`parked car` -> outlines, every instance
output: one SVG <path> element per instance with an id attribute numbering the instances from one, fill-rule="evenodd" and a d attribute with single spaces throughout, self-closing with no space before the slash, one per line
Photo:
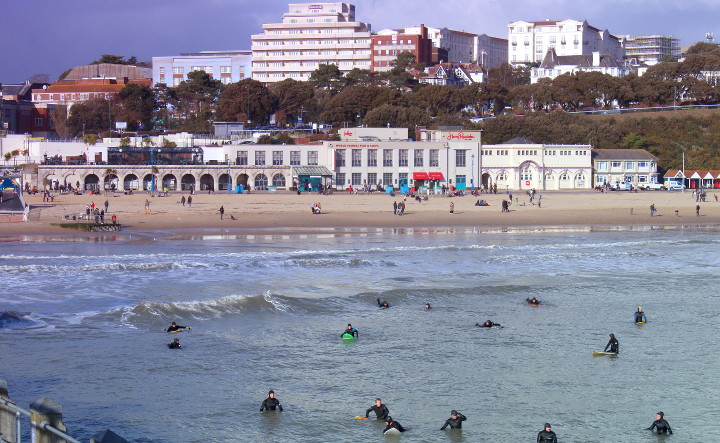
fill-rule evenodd
<path id="1" fill-rule="evenodd" d="M 661 183 L 643 183 L 638 186 L 642 190 L 666 190 L 665 186 Z"/>
<path id="2" fill-rule="evenodd" d="M 674 181 L 669 181 L 668 183 L 667 181 L 666 188 L 669 190 L 681 190 L 685 188 L 685 186 L 681 183 Z"/>

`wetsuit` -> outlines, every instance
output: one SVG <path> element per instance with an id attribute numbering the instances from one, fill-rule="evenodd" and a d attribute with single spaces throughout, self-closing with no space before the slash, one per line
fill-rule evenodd
<path id="1" fill-rule="evenodd" d="M 167 330 L 166 332 L 171 332 L 176 331 L 182 329 L 189 329 L 188 327 L 184 326 L 175 325 L 171 325 Z"/>
<path id="2" fill-rule="evenodd" d="M 651 426 L 651 427 L 647 428 L 647 430 L 651 430 L 656 429 L 657 433 L 660 434 L 664 434 L 666 433 L 671 434 L 673 433 L 671 428 L 668 422 L 664 419 L 659 419 L 661 420 L 655 420 Z"/>
<path id="3" fill-rule="evenodd" d="M 537 443 L 557 443 L 557 439 L 556 435 L 553 431 L 549 431 L 543 430 L 538 433 L 537 438 Z"/>
<path id="4" fill-rule="evenodd" d="M 489 328 L 495 326 L 501 326 L 500 324 L 492 322 L 486 322 L 481 324 L 477 322 L 476 326 L 481 327 L 485 327 Z"/>
<path id="5" fill-rule="evenodd" d="M 358 338 L 358 332 L 356 328 L 350 328 L 352 329 L 347 329 L 341 334 L 341 338 L 344 334 L 349 334 L 355 337 L 356 338 Z"/>
<path id="6" fill-rule="evenodd" d="M 283 407 L 280 404 L 279 400 L 275 398 L 271 398 L 269 397 L 265 399 L 261 405 L 260 411 L 266 410 L 269 411 L 273 411 L 277 408 L 281 411 L 283 411 Z"/>
<path id="7" fill-rule="evenodd" d="M 388 308 L 391 306 L 385 301 L 381 301 L 378 297 L 377 302 L 380 308 Z"/>
<path id="8" fill-rule="evenodd" d="M 171 349 L 181 349 L 181 346 L 179 342 L 172 342 L 174 343 L 170 343 L 166 346 Z"/>
<path id="9" fill-rule="evenodd" d="M 445 424 L 442 426 L 440 430 L 444 430 L 448 425 L 452 429 L 461 429 L 462 427 L 462 421 L 466 421 L 466 417 L 462 414 L 457 412 L 457 418 L 453 419 L 452 417 L 446 420 Z"/>
<path id="10" fill-rule="evenodd" d="M 526 301 L 528 304 L 532 304 L 539 305 L 540 303 L 540 301 L 536 299 L 533 299 L 527 298 Z"/>
<path id="11" fill-rule="evenodd" d="M 368 417 L 370 412 L 374 411 L 378 420 L 385 420 L 389 415 L 389 411 L 387 407 L 383 404 L 382 403 L 379 407 L 374 405 L 367 409 L 366 412 L 366 418 Z"/>
<path id="12" fill-rule="evenodd" d="M 635 320 L 636 324 L 638 322 L 646 322 L 646 317 L 643 311 L 637 311 L 634 315 Z"/>
<path id="13" fill-rule="evenodd" d="M 403 428 L 401 424 L 395 421 L 394 421 L 387 425 L 383 431 L 383 433 L 393 428 L 397 429 L 399 432 L 403 432 L 407 431 Z"/>
<path id="14" fill-rule="evenodd" d="M 607 353 L 609 348 L 609 352 L 615 353 L 619 353 L 619 344 L 617 339 L 613 337 L 609 341 L 606 346 L 604 350 Z"/>

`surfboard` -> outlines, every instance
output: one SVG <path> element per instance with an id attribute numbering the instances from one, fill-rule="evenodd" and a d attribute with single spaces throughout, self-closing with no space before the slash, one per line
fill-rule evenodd
<path id="1" fill-rule="evenodd" d="M 169 332 L 171 333 L 179 333 L 183 331 L 185 329 L 177 329 L 179 330 L 171 331 Z"/>
<path id="2" fill-rule="evenodd" d="M 359 416 L 355 416 L 355 419 L 358 420 L 365 420 L 369 419 L 367 417 Z"/>
<path id="3" fill-rule="evenodd" d="M 594 357 L 605 356 L 615 356 L 618 354 L 614 352 L 595 351 L 593 351 L 592 354 Z"/>
<path id="4" fill-rule="evenodd" d="M 646 322 L 639 321 L 641 322 L 636 322 L 637 325 L 642 325 L 646 323 Z"/>
<path id="5" fill-rule="evenodd" d="M 342 335 L 342 339 L 345 340 L 355 340 L 355 337 L 351 334 L 345 333 Z"/>
<path id="6" fill-rule="evenodd" d="M 398 429 L 394 428 L 391 428 L 384 432 L 384 435 L 401 435 L 401 433 Z"/>

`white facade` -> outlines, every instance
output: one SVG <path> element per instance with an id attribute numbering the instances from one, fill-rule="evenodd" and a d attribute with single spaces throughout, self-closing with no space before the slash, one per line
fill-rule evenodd
<path id="1" fill-rule="evenodd" d="M 595 186 L 606 185 L 615 186 L 619 183 L 625 183 L 638 187 L 651 183 L 662 183 L 657 170 L 657 158 L 645 150 L 637 149 L 595 149 L 592 154 L 594 171 L 593 178 Z"/>
<path id="2" fill-rule="evenodd" d="M 623 60 L 625 55 L 624 40 L 611 34 L 606 30 L 602 31 L 590 25 L 585 21 L 569 20 L 560 21 L 518 21 L 508 24 L 508 60 L 511 64 L 541 62 L 549 49 L 553 47 L 559 56 L 572 55 L 588 55 L 594 52 L 607 53 L 611 55 L 617 60 Z"/>
<path id="3" fill-rule="evenodd" d="M 595 52 L 588 56 L 584 55 L 572 56 L 557 56 L 551 48 L 540 66 L 531 68 L 531 83 L 536 83 L 542 78 L 553 79 L 564 74 L 574 74 L 580 72 L 598 72 L 616 77 L 624 77 L 634 71 L 633 69 L 627 62 L 619 62 L 613 58 L 608 54 L 602 54 Z"/>
<path id="4" fill-rule="evenodd" d="M 187 80 L 189 73 L 195 71 L 204 71 L 213 78 L 221 80 L 223 84 L 234 83 L 252 76 L 252 53 L 248 51 L 204 51 L 196 53 L 186 53 L 179 56 L 157 57 L 152 57 L 153 69 L 152 67 L 153 84 L 164 84 L 172 87 L 177 86 L 183 81 Z"/>
<path id="5" fill-rule="evenodd" d="M 282 15 L 282 23 L 270 24 L 263 24 L 263 34 L 252 35 L 253 79 L 267 83 L 281 81 L 288 78 L 306 82 L 320 64 L 336 64 L 342 73 L 346 73 L 355 68 L 371 70 L 371 25 L 355 21 L 355 6 L 347 3 L 316 3 L 314 4 L 290 4 L 288 12 Z"/>
<path id="6" fill-rule="evenodd" d="M 475 39 L 478 35 L 461 31 L 457 31 L 446 28 L 440 28 L 426 27 L 428 38 L 431 40 L 434 47 L 446 49 L 448 55 L 447 60 L 439 60 L 439 62 L 468 63 L 475 60 L 477 51 Z M 419 26 L 405 28 L 404 34 L 420 34 L 421 31 Z"/>
<path id="7" fill-rule="evenodd" d="M 640 62 L 656 62 L 665 57 L 672 57 L 677 60 L 680 55 L 679 39 L 671 36 L 652 35 L 654 36 L 626 36 L 626 58 L 630 59 L 633 58 Z"/>
<path id="8" fill-rule="evenodd" d="M 508 61 L 508 40 L 489 36 L 486 33 L 475 37 L 474 59 L 476 63 L 486 69 L 490 69 L 495 68 Z"/>

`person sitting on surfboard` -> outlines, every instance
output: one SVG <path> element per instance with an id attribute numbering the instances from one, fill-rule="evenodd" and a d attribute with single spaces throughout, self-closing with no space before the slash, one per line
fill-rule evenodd
<path id="1" fill-rule="evenodd" d="M 526 302 L 529 304 L 536 305 L 540 305 L 541 303 L 534 297 L 530 298 L 526 298 Z"/>
<path id="2" fill-rule="evenodd" d="M 366 418 L 368 417 L 370 412 L 373 411 L 375 412 L 377 420 L 384 420 L 389 417 L 389 411 L 387 407 L 383 404 L 381 398 L 376 398 L 375 404 L 366 410 Z"/>
<path id="3" fill-rule="evenodd" d="M 283 409 L 278 399 L 275 398 L 274 394 L 274 390 L 270 390 L 268 394 L 268 398 L 265 399 L 261 405 L 260 412 L 264 410 L 269 411 L 274 411 L 278 408 L 282 413 Z"/>
<path id="4" fill-rule="evenodd" d="M 474 326 L 482 327 L 486 327 L 488 328 L 496 326 L 498 327 L 502 326 L 498 323 L 496 323 L 490 320 L 488 320 L 482 324 L 478 323 Z"/>
<path id="5" fill-rule="evenodd" d="M 604 352 L 620 353 L 619 352 L 619 345 L 618 341 L 615 337 L 613 333 L 609 334 L 609 340 L 604 350 Z"/>
<path id="6" fill-rule="evenodd" d="M 397 429 L 400 432 L 404 432 L 406 431 L 399 422 L 394 421 L 389 415 L 385 420 L 386 427 L 385 428 L 382 433 L 384 433 L 393 428 Z"/>
<path id="7" fill-rule="evenodd" d="M 388 302 L 386 301 L 381 301 L 378 297 L 377 302 L 380 308 L 389 308 L 390 306 Z"/>
<path id="8" fill-rule="evenodd" d="M 637 311 L 635 312 L 634 317 L 636 323 L 642 322 L 646 322 L 646 318 L 645 314 L 642 309 L 642 307 L 638 307 Z"/>
<path id="9" fill-rule="evenodd" d="M 646 428 L 646 430 L 652 430 L 656 429 L 658 434 L 666 434 L 664 433 L 673 434 L 672 430 L 668 422 L 664 418 L 664 413 L 659 411 L 656 415 L 656 419 L 650 427 Z"/>
<path id="10" fill-rule="evenodd" d="M 549 423 L 545 423 L 543 430 L 538 433 L 537 438 L 537 443 L 557 443 L 557 438 L 555 433 L 551 430 L 551 426 Z"/>
<path id="11" fill-rule="evenodd" d="M 349 322 L 347 326 L 347 327 L 341 335 L 341 337 L 345 335 L 345 334 L 349 334 L 350 335 L 357 339 L 358 337 L 358 332 L 356 328 L 352 327 L 352 326 Z"/>
<path id="12" fill-rule="evenodd" d="M 190 327 L 184 326 L 180 326 L 175 323 L 177 322 L 172 322 L 171 326 L 169 327 L 168 328 L 166 332 L 172 332 L 177 331 L 183 329 L 190 329 Z"/>
<path id="13" fill-rule="evenodd" d="M 168 348 L 173 349 L 181 349 L 180 340 L 177 338 L 175 338 L 173 342 L 168 344 Z"/>
<path id="14" fill-rule="evenodd" d="M 451 416 L 439 430 L 444 430 L 448 425 L 452 429 L 462 429 L 462 421 L 466 421 L 466 417 L 462 414 L 455 410 L 451 410 Z"/>

